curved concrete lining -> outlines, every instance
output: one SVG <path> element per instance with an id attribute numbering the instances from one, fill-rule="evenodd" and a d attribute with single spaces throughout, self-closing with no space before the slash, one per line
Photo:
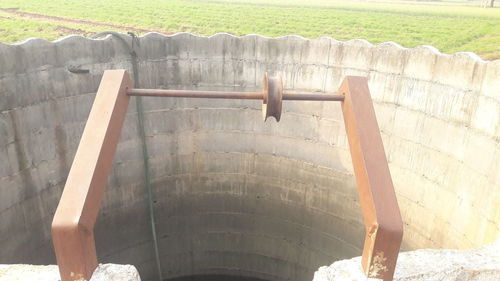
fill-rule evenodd
<path id="1" fill-rule="evenodd" d="M 315 269 L 337 260 L 360 255 L 364 232 L 339 103 L 328 102 L 285 102 L 281 123 L 261 121 L 260 102 L 236 100 L 205 100 L 144 98 L 145 124 L 149 154 L 163 276 L 168 279 L 189 276 L 236 276 L 269 280 L 311 280 Z M 408 249 L 427 247 L 467 248 L 490 242 L 500 235 L 500 176 L 499 113 L 500 61 L 486 63 L 469 54 L 444 55 L 429 47 L 405 49 L 391 43 L 374 46 L 363 40 L 340 42 L 330 38 L 307 40 L 294 36 L 273 39 L 254 35 L 235 37 L 225 34 L 203 37 L 183 33 L 169 36 L 152 33 L 141 37 L 139 50 L 140 88 L 155 88 L 229 90 L 256 90 L 265 72 L 282 75 L 288 90 L 335 91 L 345 75 L 367 76 L 406 228 L 403 248 Z M 53 42 L 36 39 L 13 45 L 0 44 L 0 184 L 0 263 L 55 263 L 50 238 L 50 224 L 102 74 L 105 69 L 130 68 L 130 57 L 116 39 L 91 40 L 76 35 Z M 156 275 L 143 174 L 142 152 L 138 136 L 135 106 L 130 106 L 95 233 L 100 262 L 135 264 L 144 280 L 154 280 Z M 86 69 L 88 73 L 72 74 L 67 67 Z"/>

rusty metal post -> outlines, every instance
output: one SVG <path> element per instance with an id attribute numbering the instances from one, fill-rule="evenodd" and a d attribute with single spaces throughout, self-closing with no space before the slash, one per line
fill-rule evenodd
<path id="1" fill-rule="evenodd" d="M 372 278 L 379 278 L 385 281 L 392 281 L 403 234 L 403 225 L 387 161 L 366 78 L 362 77 L 346 76 L 339 90 L 339 94 L 345 95 L 342 104 L 343 115 L 359 194 L 366 232 L 362 258 L 362 266 L 366 275 Z"/>
<path id="2" fill-rule="evenodd" d="M 64 189 L 62 196 L 56 211 L 52 225 L 52 236 L 58 265 L 62 281 L 89 280 L 93 272 L 98 265 L 97 260 L 93 230 L 101 201 L 107 181 L 125 117 L 130 98 L 127 94 L 127 88 L 132 88 L 132 81 L 125 70 L 108 70 L 104 73 L 70 171 Z"/>

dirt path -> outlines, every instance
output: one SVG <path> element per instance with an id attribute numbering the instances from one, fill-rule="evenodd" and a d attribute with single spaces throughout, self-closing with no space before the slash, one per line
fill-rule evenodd
<path id="1" fill-rule="evenodd" d="M 106 27 L 112 29 L 117 29 L 134 32 L 140 33 L 153 32 L 158 32 L 168 34 L 173 33 L 162 30 L 156 30 L 139 28 L 131 26 L 99 22 L 86 20 L 78 19 L 65 18 L 56 16 L 52 16 L 40 14 L 24 12 L 20 11 L 16 8 L 0 8 L 0 11 L 18 16 L 24 18 L 39 20 L 46 20 L 55 22 L 66 23 L 80 24 L 93 26 L 100 27 Z M 83 30 L 66 27 L 60 27 L 70 30 L 78 31 L 82 32 Z"/>

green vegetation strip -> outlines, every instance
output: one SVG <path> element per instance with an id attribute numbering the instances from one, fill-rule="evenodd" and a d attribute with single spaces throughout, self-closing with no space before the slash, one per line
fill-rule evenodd
<path id="1" fill-rule="evenodd" d="M 339 40 L 362 38 L 375 44 L 388 41 L 392 41 L 406 47 L 413 47 L 419 45 L 432 45 L 446 53 L 465 51 L 475 52 L 485 59 L 500 59 L 500 8 L 487 9 L 471 6 L 469 2 L 434 2 L 422 4 L 422 2 L 357 2 L 317 0 L 178 0 L 159 1 L 103 0 L 0 0 L 0 8 L 14 8 L 18 10 L 0 11 L 0 42 L 14 42 L 29 37 L 40 37 L 52 40 L 61 36 L 74 33 L 87 35 L 98 31 L 109 30 L 109 27 L 99 25 L 99 23 L 124 26 L 113 30 L 127 31 L 127 26 L 170 33 L 185 31 L 205 35 L 209 35 L 219 32 L 228 32 L 236 35 L 257 34 L 276 36 L 295 34 L 310 38 L 330 36 Z M 58 21 L 19 14 L 23 12 L 96 22 L 93 24 Z"/>

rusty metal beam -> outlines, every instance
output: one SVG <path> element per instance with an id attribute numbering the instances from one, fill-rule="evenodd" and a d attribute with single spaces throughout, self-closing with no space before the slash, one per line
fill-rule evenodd
<path id="1" fill-rule="evenodd" d="M 362 77 L 349 76 L 344 79 L 338 92 L 346 97 L 342 103 L 342 109 L 354 170 L 366 231 L 365 239 L 362 257 L 362 264 L 365 274 L 369 277 L 382 279 L 386 281 L 392 281 L 403 234 L 403 225 L 381 137 L 366 78 Z"/>
<path id="2" fill-rule="evenodd" d="M 93 230 L 114 156 L 130 98 L 126 93 L 127 88 L 132 88 L 132 82 L 125 70 L 108 70 L 104 73 L 70 171 L 67 180 L 64 190 L 52 223 L 52 235 L 54 247 L 62 281 L 89 280 L 93 272 L 98 265 L 97 260 Z"/>

